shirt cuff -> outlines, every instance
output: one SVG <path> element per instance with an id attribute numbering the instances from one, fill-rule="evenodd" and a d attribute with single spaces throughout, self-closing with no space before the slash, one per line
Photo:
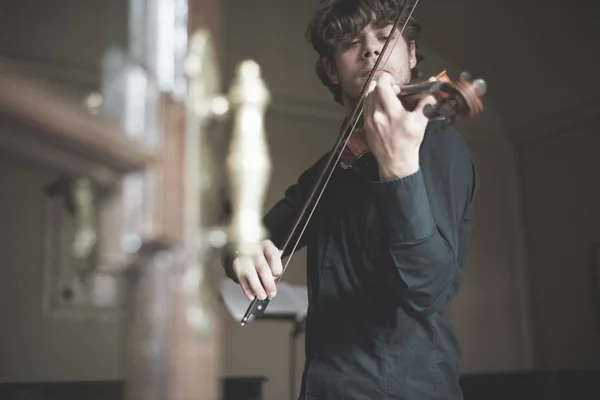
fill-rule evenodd
<path id="1" fill-rule="evenodd" d="M 420 168 L 416 173 L 400 179 L 388 181 L 379 181 L 371 182 L 378 210 L 382 219 L 382 223 L 388 234 L 391 244 L 402 244 L 418 242 L 427 238 L 431 235 L 436 226 L 432 213 L 422 172 Z"/>

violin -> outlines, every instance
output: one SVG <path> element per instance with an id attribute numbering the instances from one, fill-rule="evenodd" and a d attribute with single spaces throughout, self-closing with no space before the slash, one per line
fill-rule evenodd
<path id="1" fill-rule="evenodd" d="M 444 116 L 445 120 L 444 124 L 446 127 L 452 124 L 457 116 L 462 116 L 466 118 L 472 118 L 483 110 L 483 105 L 480 98 L 486 93 L 486 82 L 482 79 L 472 80 L 471 75 L 466 72 L 461 73 L 458 84 L 453 83 L 444 70 L 434 78 L 434 80 L 400 86 L 400 93 L 397 97 L 407 111 L 414 111 L 418 103 L 425 97 L 431 95 L 437 100 L 435 106 L 428 105 L 423 111 L 428 118 L 434 118 L 438 116 Z M 370 152 L 367 142 L 364 129 L 360 128 L 353 131 L 346 144 L 341 151 L 341 158 L 344 168 L 352 167 L 357 161 Z"/>
<path id="2" fill-rule="evenodd" d="M 283 257 L 288 257 L 281 273 L 275 281 L 276 285 L 280 282 L 307 226 L 337 165 L 347 168 L 353 166 L 366 155 L 370 153 L 364 130 L 359 123 L 362 119 L 363 105 L 370 82 L 375 79 L 375 72 L 382 70 L 379 66 L 385 54 L 388 58 L 391 51 L 386 53 L 392 39 L 396 41 L 400 38 L 419 1 L 415 0 L 414 4 L 409 8 L 410 0 L 405 2 L 392 27 L 392 32 L 397 29 L 402 18 L 407 10 L 410 10 L 398 35 L 389 35 L 361 91 L 360 99 L 344 123 L 339 136 L 324 167 L 297 217 L 280 250 Z M 401 86 L 398 98 L 407 110 L 413 111 L 420 100 L 427 96 L 433 96 L 436 101 L 435 105 L 428 105 L 422 110 L 427 118 L 444 117 L 446 127 L 453 123 L 457 116 L 472 118 L 484 109 L 480 98 L 486 93 L 486 82 L 482 79 L 473 80 L 469 73 L 462 72 L 457 83 L 452 82 L 444 71 L 431 80 Z M 243 327 L 251 316 L 262 317 L 271 299 L 260 300 L 256 297 L 250 304 L 241 321 Z"/>

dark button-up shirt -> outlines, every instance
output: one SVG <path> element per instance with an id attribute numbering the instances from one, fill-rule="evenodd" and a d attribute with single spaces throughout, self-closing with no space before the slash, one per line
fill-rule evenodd
<path id="1" fill-rule="evenodd" d="M 454 128 L 443 128 L 441 119 L 429 123 L 420 151 L 420 171 L 399 180 L 382 181 L 378 179 L 376 166 L 359 172 L 337 167 L 298 247 L 307 246 L 307 281 L 309 304 L 306 326 L 306 362 L 302 380 L 302 399 L 335 400 L 382 399 L 428 400 L 454 400 L 462 398 L 459 382 L 460 364 L 459 344 L 447 315 L 447 307 L 459 288 L 472 223 L 474 198 L 478 184 L 478 177 L 466 143 Z M 302 174 L 297 182 L 288 188 L 283 198 L 266 214 L 264 221 L 273 242 L 280 247 L 326 161 L 325 155 Z"/>

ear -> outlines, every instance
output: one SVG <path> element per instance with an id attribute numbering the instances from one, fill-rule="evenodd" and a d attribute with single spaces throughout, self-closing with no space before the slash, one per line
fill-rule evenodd
<path id="1" fill-rule="evenodd" d="M 416 44 L 414 40 L 410 42 L 409 51 L 409 61 L 410 69 L 413 69 L 416 65 L 417 61 L 416 56 Z"/>
<path id="2" fill-rule="evenodd" d="M 326 57 L 322 57 L 321 60 L 324 70 L 327 75 L 328 78 L 332 84 L 339 85 L 340 81 L 335 67 L 331 61 Z"/>

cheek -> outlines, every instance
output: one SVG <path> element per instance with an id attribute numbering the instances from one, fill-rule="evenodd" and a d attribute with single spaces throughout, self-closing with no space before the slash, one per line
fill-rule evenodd
<path id="1" fill-rule="evenodd" d="M 404 67 L 410 63 L 410 57 L 409 52 L 405 44 L 401 41 L 399 41 L 393 51 L 393 55 L 392 57 L 395 61 L 397 65 Z"/>
<path id="2" fill-rule="evenodd" d="M 353 78 L 356 73 L 358 73 L 360 69 L 360 65 L 355 62 L 355 58 L 350 54 L 346 54 L 339 58 L 338 63 L 338 73 L 341 80 L 345 80 Z"/>
<path id="3" fill-rule="evenodd" d="M 340 72 L 342 71 L 346 75 L 354 69 L 357 65 L 356 60 L 356 56 L 352 50 L 349 50 L 344 53 L 339 55 L 337 59 L 337 65 Z"/>
<path id="4" fill-rule="evenodd" d="M 405 71 L 406 69 L 410 69 L 410 59 L 409 59 L 407 54 L 404 54 L 400 52 L 396 54 L 394 58 L 395 62 L 395 67 L 397 68 L 398 72 Z"/>

